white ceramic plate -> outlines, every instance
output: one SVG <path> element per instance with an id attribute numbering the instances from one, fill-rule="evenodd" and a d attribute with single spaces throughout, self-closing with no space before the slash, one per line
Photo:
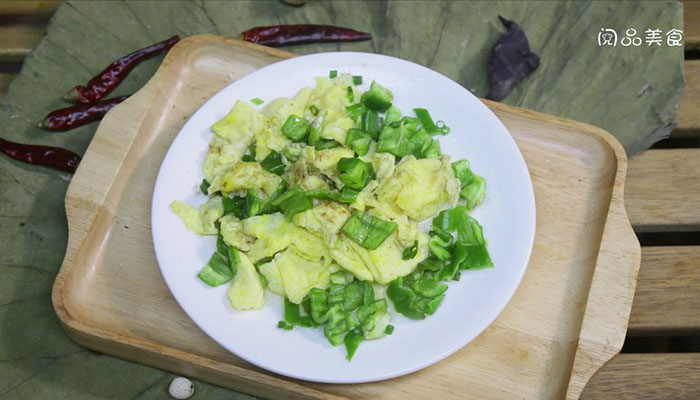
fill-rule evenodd
<path id="1" fill-rule="evenodd" d="M 428 366 L 448 356 L 471 341 L 493 322 L 514 294 L 526 269 L 533 243 L 535 227 L 535 206 L 532 184 L 525 162 L 511 135 L 493 113 L 470 92 L 448 78 L 425 67 L 400 59 L 374 54 L 340 52 L 302 56 L 282 61 L 256 71 L 227 86 L 208 101 L 189 119 L 172 144 L 163 162 L 156 182 L 152 205 L 152 224 L 154 247 L 163 277 L 181 307 L 202 330 L 226 349 L 253 364 L 276 373 L 304 380 L 333 383 L 355 383 L 381 380 L 406 374 Z M 472 214 L 483 225 L 495 269 L 462 272 L 460 281 L 450 283 L 446 296 L 435 314 L 421 321 L 412 321 L 394 313 L 392 323 L 396 328 L 393 335 L 381 339 L 363 342 L 351 362 L 346 361 L 344 346 L 331 347 L 320 330 L 299 328 L 289 331 L 278 329 L 276 325 L 283 315 L 283 301 L 268 291 L 266 307 L 262 310 L 241 312 L 233 309 L 226 298 L 227 285 L 211 288 L 200 282 L 196 275 L 215 249 L 215 237 L 201 237 L 187 230 L 168 205 L 174 200 L 181 200 L 197 206 L 207 199 L 199 191 L 205 154 L 211 137 L 210 126 L 225 115 L 238 99 L 245 101 L 258 97 L 266 101 L 282 96 L 290 97 L 303 87 L 314 87 L 314 76 L 327 76 L 331 69 L 363 76 L 365 90 L 374 79 L 394 92 L 394 103 L 408 116 L 416 106 L 427 108 L 435 119 L 445 121 L 453 130 L 448 136 L 440 138 L 442 150 L 455 160 L 467 158 L 475 172 L 487 180 L 487 198 Z"/>

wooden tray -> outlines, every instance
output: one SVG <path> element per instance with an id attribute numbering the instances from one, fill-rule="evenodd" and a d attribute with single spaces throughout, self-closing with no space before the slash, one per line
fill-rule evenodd
<path id="1" fill-rule="evenodd" d="M 229 353 L 200 331 L 178 306 L 161 277 L 152 246 L 150 219 L 151 196 L 157 172 L 169 145 L 189 116 L 215 92 L 247 73 L 293 54 L 217 36 L 203 35 L 186 38 L 171 50 L 158 71 L 143 89 L 105 116 L 67 192 L 66 203 L 69 231 L 68 249 L 52 293 L 55 310 L 68 334 L 79 343 L 110 354 L 257 395 L 278 398 L 514 398 L 576 398 L 592 374 L 619 351 L 624 340 L 640 261 L 640 248 L 624 210 L 623 189 L 627 160 L 622 147 L 611 135 L 595 127 L 492 102 L 486 102 L 510 130 L 524 155 L 534 183 L 537 208 L 537 233 L 529 268 L 516 294 L 497 320 L 470 344 L 440 363 L 415 373 L 387 381 L 357 385 L 316 384 L 285 378 L 254 367 Z"/>

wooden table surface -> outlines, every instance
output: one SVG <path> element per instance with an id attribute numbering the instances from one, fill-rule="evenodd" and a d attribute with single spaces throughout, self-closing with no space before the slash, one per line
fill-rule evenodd
<path id="1" fill-rule="evenodd" d="M 628 174 L 625 200 L 628 214 L 642 245 L 642 262 L 624 350 L 594 376 L 582 394 L 583 399 L 700 398 L 700 286 L 700 112 L 700 2 L 686 1 L 684 5 L 686 62 L 685 69 L 686 86 L 677 115 L 678 124 L 669 138 L 631 159 Z M 51 15 L 60 1 L 0 2 L 0 98 L 6 91 L 8 86 L 20 68 L 22 59 L 29 53 L 42 34 Z"/>

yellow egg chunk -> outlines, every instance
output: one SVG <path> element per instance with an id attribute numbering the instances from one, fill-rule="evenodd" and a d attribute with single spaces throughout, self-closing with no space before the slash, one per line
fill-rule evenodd
<path id="1" fill-rule="evenodd" d="M 354 151 L 348 148 L 342 147 L 333 148 L 315 151 L 314 158 L 311 164 L 325 175 L 329 177 L 338 177 L 337 165 L 338 161 L 342 158 L 352 158 L 354 155 Z"/>
<path id="2" fill-rule="evenodd" d="M 374 278 L 377 283 L 386 284 L 401 276 L 405 276 L 413 272 L 419 262 L 427 258 L 429 251 L 427 247 L 428 240 L 428 236 L 425 232 L 421 232 L 418 236 L 418 251 L 416 256 L 409 260 L 403 260 L 402 255 L 405 247 L 400 244 L 396 238 L 397 234 L 396 231 L 376 249 L 367 251 L 375 268 Z"/>
<path id="3" fill-rule="evenodd" d="M 373 281 L 373 275 L 368 269 L 361 257 L 356 253 L 351 244 L 352 240 L 341 234 L 330 249 L 331 256 L 338 264 L 340 266 L 351 273 L 360 280 L 369 281 Z"/>
<path id="4" fill-rule="evenodd" d="M 296 304 L 301 303 L 310 290 L 315 287 L 325 289 L 329 287 L 331 269 L 324 262 L 313 262 L 299 256 L 294 251 L 286 250 L 278 255 L 275 259 L 286 297 L 292 302 Z"/>
<path id="5" fill-rule="evenodd" d="M 200 235 L 214 235 L 218 233 L 214 223 L 223 215 L 223 205 L 220 197 L 216 196 L 211 198 L 198 209 L 190 205 L 180 201 L 172 201 L 171 208 L 183 221 L 188 229 Z"/>
<path id="6" fill-rule="evenodd" d="M 303 229 L 294 226 L 292 237 L 293 239 L 290 244 L 296 251 L 298 255 L 299 255 L 310 261 L 320 261 L 323 257 L 326 261 L 325 264 L 330 263 L 330 254 L 326 245 L 323 239 Z"/>
<path id="7" fill-rule="evenodd" d="M 320 222 L 324 233 L 327 235 L 334 235 L 338 233 L 342 227 L 350 217 L 351 213 L 345 205 L 331 201 L 321 201 L 311 210 Z"/>
<path id="8" fill-rule="evenodd" d="M 256 135 L 256 144 L 255 142 L 256 156 L 256 160 L 263 160 L 273 151 L 280 153 L 292 142 L 281 133 L 280 126 L 270 118 L 266 119 L 264 128 L 259 131 Z"/>
<path id="9" fill-rule="evenodd" d="M 283 253 L 278 253 L 278 255 L 271 261 L 267 263 L 263 264 L 258 267 L 260 272 L 264 275 L 267 280 L 268 284 L 267 288 L 271 290 L 274 293 L 280 296 L 284 296 L 285 294 L 276 260 Z"/>
<path id="10" fill-rule="evenodd" d="M 380 182 L 389 177 L 394 173 L 395 167 L 395 158 L 392 154 L 388 153 L 375 153 L 371 156 L 370 161 L 372 162 L 375 172 L 377 181 Z"/>
<path id="11" fill-rule="evenodd" d="M 239 261 L 237 267 L 237 272 L 232 281 L 227 293 L 228 298 L 231 304 L 235 309 L 242 310 L 259 309 L 263 307 L 265 303 L 264 289 L 262 283 L 254 266 L 246 254 L 239 252 Z"/>
<path id="12" fill-rule="evenodd" d="M 245 252 L 249 251 L 254 241 L 253 237 L 246 235 L 243 231 L 243 224 L 234 215 L 226 215 L 219 220 L 220 224 L 220 232 L 224 241 L 228 245 L 233 246 L 240 250 Z"/>
<path id="13" fill-rule="evenodd" d="M 256 132 L 263 128 L 263 116 L 249 104 L 239 100 L 224 118 L 218 121 L 212 125 L 211 130 L 218 136 L 231 142 L 244 143 L 243 147 L 244 149 L 251 144 Z"/>
<path id="14" fill-rule="evenodd" d="M 412 219 L 420 221 L 432 216 L 436 213 L 450 200 L 446 188 L 451 181 L 455 180 L 452 168 L 445 168 L 442 159 L 417 159 L 411 155 L 403 158 L 396 168 L 392 176 L 386 179 L 379 185 L 377 192 L 379 201 L 392 205 Z"/>
<path id="15" fill-rule="evenodd" d="M 259 163 L 255 162 L 239 162 L 229 171 L 223 175 L 221 186 L 221 192 L 225 195 L 235 192 L 243 192 L 247 189 L 262 190 L 268 196 L 272 195 L 280 184 L 282 178 L 263 169 Z"/>
<path id="16" fill-rule="evenodd" d="M 204 166 L 205 178 L 211 183 L 225 170 L 241 159 L 246 150 L 254 141 L 256 134 L 264 127 L 264 117 L 249 104 L 245 102 L 238 101 L 226 116 L 212 125 L 211 129 L 215 134 L 210 143 Z M 210 188 L 209 193 L 217 192 L 218 187 Z"/>
<path id="17" fill-rule="evenodd" d="M 293 242 L 296 231 L 294 225 L 285 221 L 284 216 L 279 213 L 272 214 L 260 215 L 243 220 L 243 230 L 245 234 L 257 238 L 248 255 L 255 262 L 263 258 L 271 256 L 278 252 L 287 248 Z"/>

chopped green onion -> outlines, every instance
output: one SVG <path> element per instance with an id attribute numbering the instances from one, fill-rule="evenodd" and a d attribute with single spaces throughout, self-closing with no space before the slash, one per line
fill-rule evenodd
<path id="1" fill-rule="evenodd" d="M 321 150 L 333 148 L 341 146 L 341 144 L 334 140 L 326 139 L 320 139 L 316 141 L 314 146 L 316 150 Z"/>
<path id="2" fill-rule="evenodd" d="M 284 321 L 279 321 L 277 327 L 278 325 L 278 328 L 286 330 L 292 330 L 294 326 Z"/>
<path id="3" fill-rule="evenodd" d="M 313 146 L 319 141 L 320 137 L 321 131 L 317 126 L 313 125 L 310 127 L 310 131 L 307 140 L 307 144 L 311 146 Z"/>
<path id="4" fill-rule="evenodd" d="M 423 151 L 426 143 L 432 140 L 424 129 L 417 129 L 418 124 L 406 117 L 390 125 L 385 124 L 380 133 L 377 145 L 376 152 L 388 152 L 397 157 L 402 157 L 411 154 L 418 158 L 424 158 Z"/>
<path id="5" fill-rule="evenodd" d="M 422 261 L 417 265 L 417 269 L 421 271 L 439 271 L 445 266 L 445 262 L 437 258 L 429 257 Z"/>
<path id="6" fill-rule="evenodd" d="M 480 176 L 475 175 L 471 183 L 465 186 L 461 191 L 461 195 L 466 201 L 466 207 L 471 210 L 479 205 L 483 202 L 485 195 L 485 180 Z"/>
<path id="7" fill-rule="evenodd" d="M 370 135 L 372 139 L 377 139 L 382 128 L 383 120 L 376 111 L 365 111 L 362 115 L 362 130 L 366 132 Z"/>
<path id="8" fill-rule="evenodd" d="M 272 196 L 265 200 L 262 205 L 260 210 L 260 214 L 267 214 L 272 213 L 278 211 L 278 207 L 272 204 L 287 191 L 288 187 L 288 183 L 284 180 L 282 180 Z"/>
<path id="9" fill-rule="evenodd" d="M 309 108 L 310 111 L 313 116 L 317 116 L 319 112 L 318 108 L 314 105 L 311 105 Z"/>
<path id="10" fill-rule="evenodd" d="M 376 111 L 383 112 L 392 106 L 393 96 L 392 92 L 382 86 L 375 81 L 372 81 L 369 91 L 363 94 L 361 100 L 368 108 Z"/>
<path id="11" fill-rule="evenodd" d="M 272 261 L 273 259 L 273 257 L 264 257 L 254 263 L 254 266 L 257 267 L 268 263 Z"/>
<path id="12" fill-rule="evenodd" d="M 387 289 L 387 295 L 394 304 L 396 311 L 405 316 L 412 319 L 421 319 L 425 318 L 424 313 L 417 309 L 415 304 L 416 298 L 416 294 L 411 290 L 403 286 L 403 278 L 400 277 L 390 283 Z"/>
<path id="13" fill-rule="evenodd" d="M 264 103 L 264 101 L 262 99 L 258 98 L 253 98 L 252 100 L 251 98 L 251 103 L 253 103 L 255 105 L 259 105 Z"/>
<path id="14" fill-rule="evenodd" d="M 367 109 L 364 104 L 360 103 L 356 103 L 345 107 L 347 112 L 349 116 L 354 120 L 358 119 L 357 118 L 362 116 L 367 110 Z"/>
<path id="15" fill-rule="evenodd" d="M 363 340 L 363 336 L 360 334 L 353 332 L 355 331 L 350 331 L 345 335 L 344 340 L 345 345 L 347 352 L 346 358 L 350 361 L 353 357 L 359 345 Z"/>
<path id="16" fill-rule="evenodd" d="M 353 77 L 353 84 L 356 85 L 362 85 L 363 81 L 363 80 L 362 76 L 356 76 L 358 75 L 354 76 Z"/>
<path id="17" fill-rule="evenodd" d="M 424 144 L 424 149 L 421 151 L 423 158 L 437 158 L 441 156 L 440 142 L 436 140 L 425 141 L 426 147 Z"/>
<path id="18" fill-rule="evenodd" d="M 293 141 L 299 142 L 306 136 L 309 130 L 310 126 L 309 122 L 303 118 L 300 117 L 292 114 L 287 118 L 281 129 L 282 132 L 285 136 Z"/>
<path id="19" fill-rule="evenodd" d="M 282 156 L 280 154 L 273 150 L 267 156 L 264 160 L 260 162 L 260 165 L 266 170 L 277 175 L 281 176 L 284 172 L 286 167 L 282 160 Z"/>
<path id="20" fill-rule="evenodd" d="M 451 163 L 452 168 L 454 172 L 456 178 L 460 180 L 462 189 L 466 186 L 471 183 L 475 176 L 473 172 L 471 171 L 469 162 L 465 159 Z"/>
<path id="21" fill-rule="evenodd" d="M 449 260 L 452 256 L 450 247 L 450 243 L 443 241 L 439 236 L 435 235 L 430 238 L 428 245 L 430 253 L 434 256 L 440 260 L 445 261 Z"/>
<path id="22" fill-rule="evenodd" d="M 359 129 L 352 128 L 347 131 L 345 145 L 347 146 L 356 152 L 358 155 L 363 156 L 367 153 L 372 139 L 369 134 Z"/>
<path id="23" fill-rule="evenodd" d="M 200 190 L 203 194 L 208 195 L 208 188 L 210 187 L 210 183 L 205 179 L 203 179 L 200 185 Z"/>
<path id="24" fill-rule="evenodd" d="M 224 241 L 224 240 L 222 235 L 220 231 L 217 235 L 217 239 L 216 246 L 217 252 L 224 256 L 224 257 L 228 257 L 228 247 Z"/>
<path id="25" fill-rule="evenodd" d="M 294 326 L 311 327 L 315 325 L 315 323 L 309 315 L 300 315 L 300 305 L 293 303 L 287 298 L 285 298 L 284 311 L 284 322 L 290 325 Z"/>
<path id="26" fill-rule="evenodd" d="M 388 336 L 389 335 L 393 334 L 395 327 L 392 325 L 388 325 L 386 328 L 385 332 Z"/>
<path id="27" fill-rule="evenodd" d="M 397 108 L 393 106 L 386 111 L 385 120 L 384 124 L 389 125 L 401 119 L 401 111 Z"/>
<path id="28" fill-rule="evenodd" d="M 443 133 L 433 121 L 427 109 L 421 108 L 415 108 L 414 111 L 422 126 L 426 131 L 430 135 L 445 134 L 447 133 Z"/>
<path id="29" fill-rule="evenodd" d="M 469 210 L 466 206 L 457 206 L 452 209 L 441 211 L 433 220 L 433 225 L 434 231 L 440 230 L 446 232 L 452 232 L 457 231 L 458 240 L 466 244 L 484 244 L 483 232 L 480 224 L 468 214 Z"/>
<path id="30" fill-rule="evenodd" d="M 341 192 L 331 192 L 330 199 L 338 202 L 345 203 L 354 203 L 359 193 L 359 191 L 350 188 L 346 186 L 342 188 Z"/>
<path id="31" fill-rule="evenodd" d="M 354 158 L 342 158 L 338 161 L 337 166 L 339 173 L 339 179 L 349 188 L 357 190 L 361 190 L 366 186 L 368 182 L 374 178 L 374 170 L 372 164 L 353 157 Z"/>
<path id="32" fill-rule="evenodd" d="M 310 308 L 310 314 L 313 320 L 318 324 L 325 323 L 328 319 L 327 313 L 329 308 L 328 299 L 328 295 L 327 291 L 316 288 L 312 288 L 309 292 L 308 297 Z"/>
<path id="33" fill-rule="evenodd" d="M 340 345 L 344 340 L 345 333 L 350 330 L 346 313 L 342 311 L 342 308 L 340 304 L 336 304 L 331 306 L 327 314 L 329 319 L 324 327 L 324 334 L 331 344 L 334 346 Z"/>
<path id="34" fill-rule="evenodd" d="M 377 249 L 397 228 L 397 224 L 393 222 L 383 220 L 357 210 L 346 222 L 340 230 L 352 240 L 364 247 L 373 250 Z"/>
<path id="35" fill-rule="evenodd" d="M 300 186 L 296 186 L 276 199 L 272 203 L 273 206 L 279 206 L 287 221 L 291 221 L 294 215 L 298 213 L 312 208 L 313 204 L 311 199 L 305 195 L 304 191 Z"/>
<path id="36" fill-rule="evenodd" d="M 438 280 L 442 281 L 457 280 L 457 276 L 459 269 L 459 265 L 455 262 L 446 263 L 444 268 L 437 272 L 436 276 Z"/>
<path id="37" fill-rule="evenodd" d="M 330 275 L 330 281 L 332 284 L 339 285 L 344 285 L 348 283 L 349 283 L 345 272 L 341 271 L 337 271 L 339 272 L 335 272 Z"/>
<path id="38" fill-rule="evenodd" d="M 430 315 L 434 314 L 435 311 L 441 302 L 444 297 L 444 293 L 440 295 L 433 298 L 422 298 L 417 301 L 415 305 L 420 311 Z"/>
<path id="39" fill-rule="evenodd" d="M 224 209 L 224 215 L 233 214 L 236 218 L 241 219 L 247 218 L 246 207 L 246 197 L 238 197 L 230 198 L 225 196 L 222 197 L 222 201 Z"/>
<path id="40" fill-rule="evenodd" d="M 246 154 L 243 155 L 242 160 L 242 161 L 247 162 L 252 162 L 256 161 L 256 146 L 255 144 L 251 144 L 248 148 Z"/>
<path id="41" fill-rule="evenodd" d="M 424 277 L 412 283 L 411 287 L 415 293 L 423 297 L 432 298 L 443 294 L 447 289 L 447 285 L 433 279 L 427 279 Z"/>
<path id="42" fill-rule="evenodd" d="M 350 312 L 356 309 L 363 304 L 364 294 L 365 288 L 361 281 L 355 280 L 346 286 L 344 290 L 343 296 L 343 308 L 346 312 Z"/>
<path id="43" fill-rule="evenodd" d="M 350 103 L 351 101 L 351 104 L 354 100 L 354 92 L 352 87 L 350 86 L 348 86 L 347 89 L 347 97 Z"/>
<path id="44" fill-rule="evenodd" d="M 326 200 L 330 199 L 331 197 L 331 191 L 327 189 L 322 189 L 318 188 L 320 189 L 313 189 L 305 192 L 306 196 L 313 199 Z"/>
<path id="45" fill-rule="evenodd" d="M 248 189 L 247 194 L 245 200 L 245 209 L 247 217 L 251 217 L 259 214 L 261 210 L 263 205 L 262 201 L 258 200 L 254 189 Z"/>
<path id="46" fill-rule="evenodd" d="M 304 194 L 304 191 L 302 187 L 297 185 L 283 193 L 275 197 L 271 202 L 271 206 L 278 206 L 282 203 L 290 199 L 298 194 Z"/>
<path id="47" fill-rule="evenodd" d="M 413 259 L 417 254 L 418 246 L 418 242 L 416 239 L 413 244 L 411 246 L 407 247 L 403 250 L 402 257 L 403 260 L 408 260 Z"/>
<path id="48" fill-rule="evenodd" d="M 215 252 L 198 275 L 201 280 L 208 285 L 214 287 L 228 282 L 233 278 L 233 274 L 229 262 L 226 258 L 226 256 L 219 253 L 220 252 Z"/>
<path id="49" fill-rule="evenodd" d="M 436 123 L 436 125 L 440 131 L 442 135 L 448 135 L 451 130 L 451 128 L 446 125 L 444 121 L 438 120 Z"/>
<path id="50" fill-rule="evenodd" d="M 460 263 L 459 268 L 463 270 L 468 269 L 480 269 L 493 267 L 494 265 L 491 259 L 485 244 L 467 245 L 458 242 L 455 246 L 455 258 L 459 250 L 460 253 L 464 253 L 462 262 Z"/>
<path id="51" fill-rule="evenodd" d="M 337 70 L 331 70 L 329 73 L 329 78 L 334 79 L 332 78 L 336 78 L 338 74 Z"/>

